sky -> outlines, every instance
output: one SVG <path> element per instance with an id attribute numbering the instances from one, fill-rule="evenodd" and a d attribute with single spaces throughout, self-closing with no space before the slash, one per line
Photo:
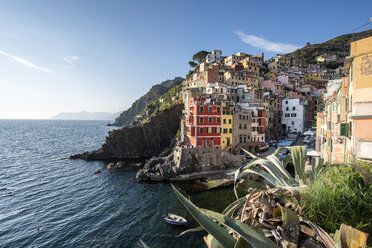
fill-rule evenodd
<path id="1" fill-rule="evenodd" d="M 125 110 L 139 97 L 148 91 L 153 85 L 178 76 L 184 77 L 190 68 L 188 64 L 194 53 L 203 50 L 210 51 L 214 49 L 221 49 L 224 56 L 234 53 L 243 52 L 255 55 L 264 52 L 266 58 L 293 51 L 309 42 L 313 44 L 323 42 L 345 33 L 352 33 L 353 29 L 367 22 L 372 15 L 372 1 L 261 1 L 239 0 L 225 1 L 213 0 L 185 1 L 163 0 L 156 1 L 70 0 L 57 1 L 0 0 L 0 119 L 45 119 L 62 112 L 75 112 L 84 111 L 97 112 L 104 111 L 113 113 Z M 371 24 L 364 29 L 372 28 Z"/>

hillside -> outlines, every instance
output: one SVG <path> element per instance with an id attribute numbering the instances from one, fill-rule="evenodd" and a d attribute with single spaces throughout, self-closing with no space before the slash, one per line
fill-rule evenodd
<path id="1" fill-rule="evenodd" d="M 353 38 L 353 33 L 349 34 L 341 35 L 337 37 L 322 43 L 316 44 L 309 44 L 304 47 L 286 55 L 287 56 L 299 58 L 303 59 L 306 63 L 316 63 L 315 59 L 316 57 L 326 53 L 335 54 L 339 55 L 341 57 L 345 57 L 349 55 L 350 49 L 350 43 Z M 365 31 L 354 34 L 354 40 L 357 40 L 371 36 L 372 36 L 372 29 Z"/>
<path id="2" fill-rule="evenodd" d="M 171 80 L 167 80 L 159 84 L 154 85 L 146 94 L 142 96 L 134 102 L 130 108 L 121 113 L 119 117 L 116 119 L 112 125 L 119 126 L 124 126 L 129 124 L 134 118 L 136 116 L 142 113 L 145 109 L 147 105 L 155 101 L 161 96 L 166 93 L 171 89 L 181 84 L 184 79 L 180 77 L 176 77 Z"/>

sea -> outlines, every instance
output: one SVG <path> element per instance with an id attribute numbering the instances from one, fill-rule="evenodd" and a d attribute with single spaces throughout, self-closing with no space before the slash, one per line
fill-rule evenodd
<path id="1" fill-rule="evenodd" d="M 140 183 L 134 178 L 138 169 L 126 168 L 107 172 L 106 167 L 110 161 L 90 161 L 65 159 L 72 155 L 100 148 L 108 132 L 115 127 L 106 127 L 107 122 L 103 121 L 24 120 L 0 120 L 0 247 L 137 247 L 141 238 L 150 248 L 163 247 L 206 247 L 203 241 L 206 232 L 196 232 L 177 237 L 182 231 L 199 226 L 177 198 L 169 183 Z M 221 212 L 233 199 L 232 188 L 223 188 L 199 193 L 184 193 L 198 206 Z M 183 216 L 191 223 L 189 227 L 174 226 L 164 222 L 163 218 L 168 212 Z M 126 163 L 139 162 L 135 160 L 127 160 Z M 95 170 L 101 170 L 101 173 L 95 174 Z"/>

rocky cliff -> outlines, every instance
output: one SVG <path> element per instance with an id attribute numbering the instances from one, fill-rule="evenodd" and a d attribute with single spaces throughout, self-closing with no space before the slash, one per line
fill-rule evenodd
<path id="1" fill-rule="evenodd" d="M 145 110 L 146 106 L 155 101 L 161 96 L 166 93 L 173 88 L 179 86 L 184 79 L 181 77 L 176 77 L 171 80 L 167 80 L 159 84 L 154 85 L 146 94 L 142 96 L 134 102 L 130 108 L 122 112 L 111 125 L 116 126 L 125 126 L 129 124 L 137 115 L 142 114 Z"/>
<path id="2" fill-rule="evenodd" d="M 244 163 L 244 159 L 240 156 L 233 155 L 227 152 L 223 152 L 218 148 L 212 147 L 186 148 L 176 147 L 171 155 L 164 157 L 155 158 L 148 160 L 143 168 L 139 170 L 136 176 L 139 181 L 188 181 L 198 179 L 223 176 L 221 177 L 226 177 L 226 172 L 237 168 Z"/>
<path id="3" fill-rule="evenodd" d="M 183 104 L 178 104 L 159 111 L 145 122 L 139 125 L 121 128 L 121 129 L 110 131 L 106 138 L 105 142 L 99 150 L 71 156 L 70 159 L 101 160 L 136 158 L 148 158 L 158 155 L 171 145 L 172 141 L 174 141 L 176 134 L 180 127 L 180 119 L 183 108 Z"/>

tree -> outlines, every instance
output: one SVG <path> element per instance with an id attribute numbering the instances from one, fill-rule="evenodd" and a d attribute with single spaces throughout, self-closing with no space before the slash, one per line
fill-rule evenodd
<path id="1" fill-rule="evenodd" d="M 196 65 L 198 64 L 193 61 L 189 61 L 189 65 L 194 68 L 194 67 L 198 66 Z"/>
<path id="2" fill-rule="evenodd" d="M 198 63 L 201 63 L 205 58 L 208 54 L 210 52 L 204 51 L 200 51 L 194 54 L 192 59 L 196 61 L 198 61 Z"/>

